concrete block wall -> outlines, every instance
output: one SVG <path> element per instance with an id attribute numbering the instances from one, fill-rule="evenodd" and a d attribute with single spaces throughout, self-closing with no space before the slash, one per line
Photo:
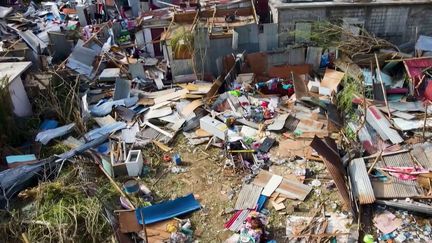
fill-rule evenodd
<path id="1" fill-rule="evenodd" d="M 420 34 L 432 35 L 432 4 L 404 4 L 363 5 L 361 6 L 353 4 L 350 6 L 318 6 L 303 8 L 278 8 L 272 7 L 273 17 L 274 22 L 279 23 L 279 47 L 284 47 L 294 43 L 294 37 L 292 31 L 294 31 L 296 22 L 311 22 L 325 20 L 336 21 L 340 21 L 344 18 L 357 18 L 360 20 L 364 20 L 366 29 L 377 36 L 384 38 L 398 45 L 404 44 L 408 42 L 415 42 L 416 26 Z"/>

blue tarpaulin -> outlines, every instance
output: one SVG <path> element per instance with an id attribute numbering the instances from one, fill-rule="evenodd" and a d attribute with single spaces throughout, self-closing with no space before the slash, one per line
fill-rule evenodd
<path id="1" fill-rule="evenodd" d="M 54 120 L 44 120 L 40 126 L 40 129 L 43 131 L 56 128 L 58 127 L 58 121 Z"/>
<path id="2" fill-rule="evenodd" d="M 266 200 L 267 202 L 267 197 L 263 195 L 260 195 L 260 196 L 257 203 L 258 207 L 257 205 L 257 211 L 260 212 L 264 207 Z"/>
<path id="3" fill-rule="evenodd" d="M 193 194 L 186 195 L 188 196 L 178 198 L 174 200 L 166 201 L 161 203 L 146 207 L 141 207 L 136 209 L 135 213 L 138 220 L 139 224 L 143 224 L 143 220 L 142 217 L 144 217 L 145 224 L 149 224 L 154 223 L 165 220 L 170 219 L 177 216 L 192 212 L 201 208 L 200 203 L 194 198 Z"/>

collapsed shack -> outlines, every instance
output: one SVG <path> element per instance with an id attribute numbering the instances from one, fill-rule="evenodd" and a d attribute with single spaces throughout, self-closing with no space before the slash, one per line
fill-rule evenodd
<path id="1" fill-rule="evenodd" d="M 430 123 L 431 77 L 430 36 L 420 36 L 413 55 L 400 52 L 396 46 L 357 27 L 323 22 L 313 24 L 313 35 L 301 37 L 297 46 L 277 50 L 277 24 L 259 25 L 254 3 L 248 1 L 179 5 L 160 3 L 164 7 L 140 12 L 139 2 L 129 1 L 127 9 L 114 2 L 103 4 L 31 3 L 25 12 L 2 7 L 1 33 L 2 39 L 0 69 L 2 77 L 0 106 L 2 157 L 5 167 L 0 173 L 1 205 L 5 209 L 1 231 L 9 241 L 43 242 L 50 241 L 102 241 L 190 242 L 196 239 L 238 242 L 244 238 L 252 242 L 280 241 L 305 242 L 337 241 L 342 242 L 397 240 L 430 240 L 431 223 L 420 215 L 431 213 L 430 150 Z M 217 218 L 218 225 L 199 225 L 208 218 Z M 177 192 L 180 181 L 187 181 Z M 13 137 L 18 130 L 20 139 Z"/>

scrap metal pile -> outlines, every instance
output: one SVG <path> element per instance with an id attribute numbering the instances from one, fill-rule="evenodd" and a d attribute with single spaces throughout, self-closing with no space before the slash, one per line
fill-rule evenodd
<path id="1" fill-rule="evenodd" d="M 184 137 L 188 143 L 181 146 L 199 147 L 203 151 L 218 147 L 222 159 L 218 165 L 224 175 L 238 177 L 238 189 L 226 209 L 224 229 L 232 232 L 225 242 L 272 242 L 286 240 L 292 242 L 355 242 L 431 240 L 431 221 L 423 216 L 432 214 L 432 144 L 430 140 L 432 88 L 432 37 L 419 36 L 414 55 L 399 52 L 389 43 L 366 34 L 360 39 L 363 47 L 349 53 L 357 38 L 350 36 L 350 42 L 327 49 L 316 44 L 295 47 L 278 52 L 263 51 L 222 54 L 213 60 L 212 41 L 223 38 L 236 39 L 238 49 L 244 42 L 238 34 L 246 28 L 258 28 L 256 12 L 248 0 L 227 4 L 243 6 L 237 10 L 225 9 L 227 3 L 208 2 L 176 5 L 159 2 L 159 9 L 139 11 L 142 1 L 129 1 L 129 7 L 119 6 L 114 1 L 92 4 L 50 2 L 39 5 L 32 3 L 25 9 L 18 6 L 0 8 L 0 74 L 5 83 L 0 85 L 11 95 L 11 107 L 7 108 L 16 117 L 36 117 L 41 120 L 33 137 L 21 144 L 37 144 L 23 149 L 10 145 L 1 136 L 0 143 L 8 147 L 1 153 L 7 168 L 0 172 L 1 206 L 11 211 L 18 195 L 37 199 L 39 211 L 25 219 L 24 227 L 17 237 L 34 241 L 47 241 L 45 233 L 57 227 L 61 228 L 55 239 L 59 240 L 68 235 L 70 241 L 77 240 L 81 231 L 64 228 L 65 222 L 47 221 L 45 216 L 50 214 L 46 201 L 57 205 L 55 213 L 66 211 L 75 217 L 75 223 L 96 208 L 95 221 L 104 227 L 90 227 L 86 220 L 85 238 L 100 242 L 108 240 L 105 226 L 113 226 L 112 234 L 119 242 L 191 242 L 196 238 L 192 220 L 184 216 L 203 208 L 196 191 L 170 200 L 160 200 L 142 179 L 161 162 L 169 166 L 157 179 L 155 184 L 170 172 L 179 177 L 200 160 L 184 161 L 175 144 L 179 137 Z M 100 177 L 86 175 L 97 168 L 113 189 L 115 204 L 108 207 Z M 284 217 L 284 235 L 275 235 L 270 230 L 274 217 Z M 71 208 L 76 208 L 77 202 L 91 205 L 79 212 L 70 213 Z M 59 145 L 64 149 L 47 155 L 41 150 Z M 24 233 L 34 225 L 42 228 L 41 233 Z M 158 157 L 147 157 L 148 152 L 158 153 Z M 38 104 L 42 95 L 46 103 Z"/>

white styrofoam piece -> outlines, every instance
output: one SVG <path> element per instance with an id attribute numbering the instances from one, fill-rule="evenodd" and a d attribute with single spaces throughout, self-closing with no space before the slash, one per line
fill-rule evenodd
<path id="1" fill-rule="evenodd" d="M 125 162 L 127 170 L 129 176 L 139 176 L 141 173 L 143 166 L 143 158 L 141 150 L 130 150 L 128 154 L 128 156 Z"/>
<path id="2" fill-rule="evenodd" d="M 223 123 L 209 116 L 206 116 L 200 119 L 200 128 L 206 131 L 223 140 L 225 140 L 225 133 L 228 129 L 226 125 Z"/>

